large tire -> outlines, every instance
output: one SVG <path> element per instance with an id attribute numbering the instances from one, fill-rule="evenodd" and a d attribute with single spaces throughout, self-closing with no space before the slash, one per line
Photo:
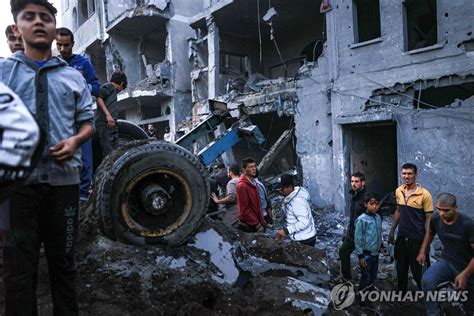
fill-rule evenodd
<path id="1" fill-rule="evenodd" d="M 95 188 L 94 199 L 95 208 L 101 221 L 104 234 L 111 238 L 138 245 L 159 243 L 170 245 L 179 245 L 185 242 L 199 226 L 208 206 L 210 193 L 206 169 L 196 156 L 180 146 L 160 141 L 143 140 L 129 143 L 115 151 L 104 160 L 96 177 L 97 184 Z M 149 203 L 157 200 L 148 197 L 156 197 L 157 191 L 164 199 L 157 199 L 163 204 Z M 159 209 L 150 205 L 161 205 Z M 148 194 L 151 190 L 156 195 Z"/>
<path id="2" fill-rule="evenodd" d="M 117 122 L 118 128 L 119 139 L 121 143 L 134 140 L 148 139 L 149 137 L 146 132 L 137 125 L 131 122 L 124 120 L 119 119 Z"/>

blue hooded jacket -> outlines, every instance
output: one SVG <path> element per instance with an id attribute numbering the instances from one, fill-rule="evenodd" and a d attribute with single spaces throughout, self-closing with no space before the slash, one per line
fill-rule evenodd
<path id="1" fill-rule="evenodd" d="M 86 80 L 90 91 L 93 96 L 98 97 L 100 96 L 100 84 L 98 79 L 96 76 L 95 71 L 90 61 L 86 58 L 80 55 L 76 54 L 72 58 L 68 63 L 69 66 L 74 68 L 80 72 Z"/>

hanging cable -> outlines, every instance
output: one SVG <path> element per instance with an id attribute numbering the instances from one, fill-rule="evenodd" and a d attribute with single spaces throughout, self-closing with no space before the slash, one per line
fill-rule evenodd
<path id="1" fill-rule="evenodd" d="M 259 0 L 256 0 L 257 4 L 257 19 L 258 27 L 259 45 L 259 72 L 262 72 L 263 68 L 263 58 L 262 43 L 261 24 L 260 20 L 261 18 L 260 13 L 260 9 Z"/>
<path id="2" fill-rule="evenodd" d="M 280 59 L 281 64 L 284 66 L 285 72 L 285 76 L 287 75 L 288 71 L 287 66 L 283 57 L 280 50 L 276 40 L 274 32 L 273 23 L 271 19 L 268 22 L 268 23 L 270 27 L 270 38 L 273 42 Z M 269 9 L 269 11 L 272 7 L 272 5 L 271 0 L 268 1 Z"/>

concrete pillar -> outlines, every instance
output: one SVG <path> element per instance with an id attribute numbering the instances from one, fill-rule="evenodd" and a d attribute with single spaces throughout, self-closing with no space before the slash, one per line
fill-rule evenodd
<path id="1" fill-rule="evenodd" d="M 206 18 L 207 27 L 208 31 L 207 39 L 208 45 L 208 98 L 213 99 L 219 95 L 220 51 L 220 47 L 219 43 L 220 39 L 219 34 L 219 30 L 213 17 L 211 15 Z M 228 165 L 236 162 L 232 149 L 228 149 L 222 156 L 224 163 Z M 225 125 L 221 124 L 215 131 L 215 136 L 217 137 L 226 131 Z"/>
<path id="2" fill-rule="evenodd" d="M 206 18 L 208 33 L 207 37 L 208 47 L 208 98 L 213 99 L 219 95 L 219 76 L 220 58 L 219 31 L 218 27 L 215 22 L 213 17 L 211 15 Z"/>

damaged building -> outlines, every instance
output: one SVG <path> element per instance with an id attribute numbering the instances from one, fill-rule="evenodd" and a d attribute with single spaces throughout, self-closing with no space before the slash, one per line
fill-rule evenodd
<path id="1" fill-rule="evenodd" d="M 62 18 L 64 26 L 70 28 L 74 33 L 76 41 L 75 52 L 82 53 L 91 59 L 101 82 L 105 82 L 114 70 L 123 70 L 128 78 L 128 88 L 118 95 L 119 107 L 119 118 L 128 120 L 138 125 L 144 126 L 151 123 L 157 127 L 157 134 L 162 138 L 166 127 L 170 127 L 173 133 L 178 123 L 191 117 L 191 93 L 189 75 L 191 68 L 187 54 L 188 45 L 186 39 L 195 33 L 188 24 L 188 16 L 192 16 L 201 9 L 202 5 L 199 1 L 157 0 L 136 1 L 132 0 L 108 1 L 84 0 L 64 0 L 62 7 Z"/>
<path id="2" fill-rule="evenodd" d="M 259 127 L 266 139 L 261 147 L 242 142 L 226 153 L 224 160 L 229 163 L 250 155 L 262 161 L 264 175 L 273 176 L 292 169 L 300 174 L 317 207 L 347 210 L 350 173 L 357 171 L 365 172 L 369 189 L 384 195 L 394 190 L 400 182 L 399 168 L 405 162 L 413 162 L 419 166 L 419 182 L 435 195 L 446 190 L 457 194 L 462 211 L 474 208 L 474 199 L 470 193 L 473 175 L 474 68 L 473 1 L 405 0 L 374 1 L 360 0 L 302 1 L 214 0 L 160 0 L 78 1 L 64 0 L 62 16 L 65 26 L 73 29 L 76 39 L 76 50 L 90 57 L 102 82 L 116 69 L 125 70 L 131 86 L 119 96 L 120 117 L 141 125 L 156 123 L 162 135 L 167 125 L 178 136 L 203 120 L 212 110 L 226 107 L 233 117 L 219 130 L 223 132 L 243 112 Z"/>

